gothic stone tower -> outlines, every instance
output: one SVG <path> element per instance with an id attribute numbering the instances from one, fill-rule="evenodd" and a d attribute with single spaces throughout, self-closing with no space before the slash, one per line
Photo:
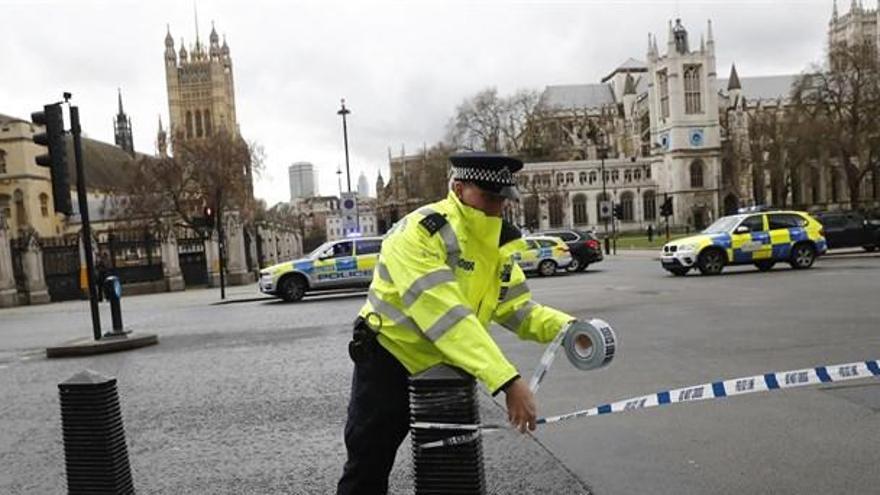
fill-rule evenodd
<path id="1" fill-rule="evenodd" d="M 650 123 L 654 155 L 659 159 L 654 165 L 660 189 L 673 197 L 674 215 L 670 222 L 678 226 L 688 225 L 699 230 L 718 217 L 718 189 L 720 185 L 720 129 L 714 40 L 710 20 L 706 40 L 701 39 L 699 49 L 690 50 L 688 34 L 679 19 L 674 26 L 670 21 L 666 54 L 660 56 L 655 39 L 648 50 Z"/>
<path id="2" fill-rule="evenodd" d="M 196 40 L 188 52 L 182 39 L 178 57 L 175 51 L 174 41 L 169 29 L 165 39 L 165 62 L 171 135 L 183 139 L 196 139 L 209 136 L 223 128 L 237 136 L 239 132 L 236 116 L 232 64 L 229 47 L 224 39 L 221 47 L 216 30 L 212 25 L 207 52 L 196 34 Z"/>
<path id="3" fill-rule="evenodd" d="M 114 118 L 114 124 L 115 144 L 134 157 L 133 138 L 131 120 L 124 112 L 121 96 L 121 89 L 118 92 L 118 113 Z"/>

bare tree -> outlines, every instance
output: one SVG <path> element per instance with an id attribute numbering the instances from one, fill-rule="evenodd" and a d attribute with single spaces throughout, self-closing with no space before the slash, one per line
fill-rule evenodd
<path id="1" fill-rule="evenodd" d="M 258 145 L 248 143 L 239 137 L 221 130 L 211 136 L 196 140 L 186 140 L 178 138 L 174 140 L 174 156 L 149 157 L 139 160 L 128 184 L 116 192 L 123 198 L 127 216 L 153 225 L 160 230 L 182 225 L 204 232 L 208 229 L 202 220 L 205 207 L 211 208 L 219 224 L 226 212 L 235 211 L 245 223 L 251 221 L 256 210 L 252 192 L 252 176 L 261 170 L 263 158 L 262 148 Z"/>
<path id="2" fill-rule="evenodd" d="M 455 114 L 447 126 L 447 140 L 454 148 L 473 151 L 503 152 L 513 154 L 520 154 L 529 140 L 526 131 L 535 113 L 539 98 L 535 90 L 520 90 L 508 97 L 500 97 L 496 88 L 488 88 L 465 100 L 457 108 Z"/>
<path id="3" fill-rule="evenodd" d="M 800 121 L 811 127 L 813 137 L 844 170 L 850 195 L 851 207 L 859 207 L 861 200 L 861 187 L 867 175 L 873 171 L 876 182 L 880 168 L 880 60 L 875 46 L 869 42 L 859 44 L 832 46 L 830 54 L 831 66 L 826 69 L 815 68 L 801 77 L 795 87 L 792 96 L 801 115 Z"/>

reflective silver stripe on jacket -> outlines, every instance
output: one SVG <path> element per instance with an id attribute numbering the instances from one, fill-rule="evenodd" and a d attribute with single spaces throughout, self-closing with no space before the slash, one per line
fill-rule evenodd
<path id="1" fill-rule="evenodd" d="M 513 314 L 504 321 L 502 322 L 502 326 L 515 333 L 517 333 L 524 322 L 528 318 L 531 313 L 538 306 L 534 302 L 530 300 Z"/>
<path id="2" fill-rule="evenodd" d="M 388 283 L 394 284 L 386 265 L 380 261 L 378 261 L 376 267 L 376 271 L 380 279 Z"/>
<path id="3" fill-rule="evenodd" d="M 530 290 L 526 282 L 520 282 L 522 283 L 513 286 L 509 286 L 505 295 L 503 299 L 498 303 L 502 304 L 512 300 L 524 294 L 528 294 Z"/>
<path id="4" fill-rule="evenodd" d="M 403 295 L 402 300 L 404 306 L 411 306 L 424 292 L 444 283 L 455 281 L 452 271 L 447 269 L 441 269 L 424 275 L 414 281 Z"/>
<path id="5" fill-rule="evenodd" d="M 368 293 L 368 301 L 377 311 L 391 318 L 394 324 L 400 325 L 410 329 L 422 335 L 415 321 L 410 317 L 406 315 L 392 305 L 380 299 L 372 289 Z"/>
<path id="6" fill-rule="evenodd" d="M 444 314 L 429 328 L 424 332 L 432 342 L 436 342 L 440 338 L 457 323 L 468 316 L 474 313 L 464 305 L 458 305 L 451 308 Z"/>
<path id="7" fill-rule="evenodd" d="M 454 270 L 457 265 L 461 251 L 455 232 L 448 221 L 439 231 L 439 233 L 445 244 L 447 253 L 447 265 Z M 426 207 L 418 210 L 418 213 L 427 216 L 438 212 L 430 208 Z"/>

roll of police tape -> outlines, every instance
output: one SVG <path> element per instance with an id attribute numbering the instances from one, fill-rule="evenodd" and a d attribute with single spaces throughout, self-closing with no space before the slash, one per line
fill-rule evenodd
<path id="1" fill-rule="evenodd" d="M 587 371 L 599 368 L 607 365 L 613 360 L 617 346 L 615 333 L 608 323 L 600 319 L 594 319 L 587 321 L 576 321 L 567 328 L 562 344 L 572 365 L 581 370 Z"/>
<path id="2" fill-rule="evenodd" d="M 626 412 L 690 402 L 721 399 L 737 396 L 796 388 L 827 383 L 832 383 L 880 377 L 880 361 L 876 360 L 863 361 L 814 367 L 715 381 L 693 386 L 684 387 L 626 399 L 560 415 L 538 418 L 536 424 L 540 426 L 576 419 Z M 435 429 L 475 430 L 467 435 L 459 435 L 420 446 L 420 448 L 435 448 L 450 445 L 456 445 L 474 438 L 481 432 L 483 433 L 511 429 L 509 425 L 490 424 L 480 425 L 470 425 L 435 423 L 413 424 L 413 426 Z"/>

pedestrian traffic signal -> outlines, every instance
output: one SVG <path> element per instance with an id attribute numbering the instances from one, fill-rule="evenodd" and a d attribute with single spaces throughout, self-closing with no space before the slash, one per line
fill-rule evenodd
<path id="1" fill-rule="evenodd" d="M 673 210 L 672 197 L 666 197 L 664 201 L 661 206 L 660 210 L 661 216 L 666 217 L 672 216 Z"/>
<path id="2" fill-rule="evenodd" d="M 72 215 L 72 205 L 70 195 L 70 187 L 68 171 L 63 116 L 60 102 L 44 106 L 44 110 L 32 113 L 30 118 L 34 124 L 45 127 L 44 132 L 37 133 L 32 138 L 34 143 L 48 148 L 48 153 L 39 155 L 35 159 L 36 164 L 50 169 L 53 197 L 53 203 L 55 211 L 67 215 Z"/>
<path id="3" fill-rule="evenodd" d="M 613 215 L 615 219 L 621 220 L 623 217 L 623 205 L 621 204 L 615 204 L 613 208 Z"/>

